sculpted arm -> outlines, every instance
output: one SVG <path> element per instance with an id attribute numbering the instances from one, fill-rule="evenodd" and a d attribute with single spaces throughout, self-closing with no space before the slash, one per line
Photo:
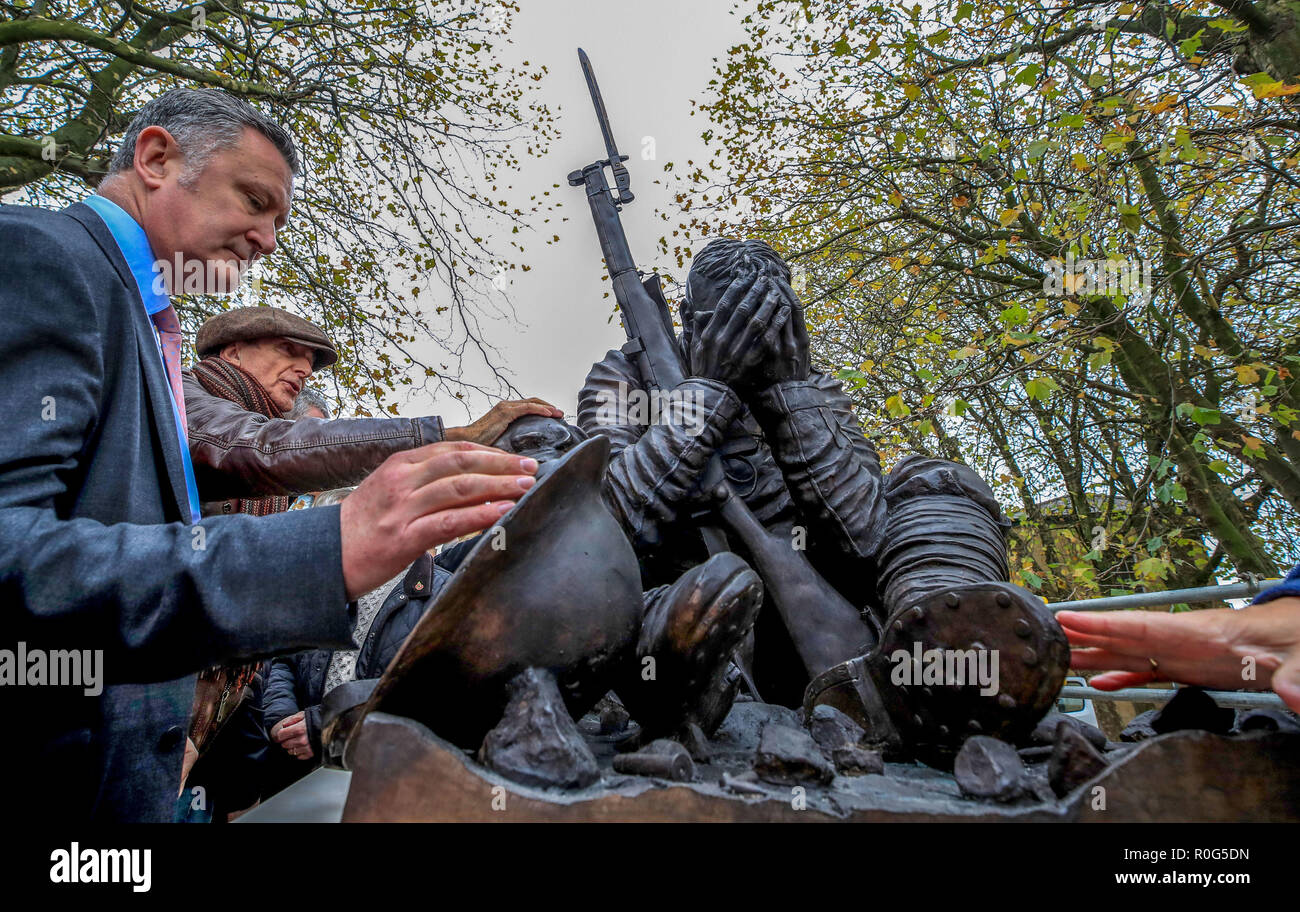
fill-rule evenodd
<path id="1" fill-rule="evenodd" d="M 707 462 L 741 408 L 739 399 L 724 383 L 700 378 L 688 378 L 667 396 L 672 418 L 668 423 L 650 424 L 651 403 L 635 368 L 621 352 L 611 351 L 589 374 L 579 397 L 578 424 L 587 434 L 603 434 L 611 440 L 612 456 L 603 491 L 607 503 L 638 546 L 657 544 L 660 523 L 674 520 L 680 511 L 689 507 L 696 483 Z"/>

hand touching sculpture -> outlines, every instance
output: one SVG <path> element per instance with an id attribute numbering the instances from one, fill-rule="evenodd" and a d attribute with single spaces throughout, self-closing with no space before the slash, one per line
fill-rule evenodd
<path id="1" fill-rule="evenodd" d="M 486 414 L 467 426 L 447 428 L 445 434 L 445 441 L 466 441 L 483 445 L 489 444 L 503 433 L 507 427 L 516 419 L 530 414 L 554 418 L 563 418 L 563 412 L 540 398 L 533 397 L 523 400 L 510 400 L 496 403 Z"/>

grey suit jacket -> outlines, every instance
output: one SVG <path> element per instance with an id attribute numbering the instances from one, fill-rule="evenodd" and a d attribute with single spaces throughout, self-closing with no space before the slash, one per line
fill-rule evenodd
<path id="1" fill-rule="evenodd" d="M 162 361 L 130 271 L 105 223 L 88 206 L 76 204 L 61 212 L 0 205 L 0 462 L 0 649 L 15 652 L 21 641 L 28 656 L 55 650 L 102 650 L 105 687 L 96 697 L 81 687 L 0 683 L 0 719 L 5 727 L 0 759 L 10 820 L 29 813 L 51 820 L 170 820 L 177 792 L 196 671 L 217 662 L 286 652 L 307 646 L 350 646 L 341 567 L 338 507 L 267 517 L 229 516 L 190 527 L 181 458 Z"/>

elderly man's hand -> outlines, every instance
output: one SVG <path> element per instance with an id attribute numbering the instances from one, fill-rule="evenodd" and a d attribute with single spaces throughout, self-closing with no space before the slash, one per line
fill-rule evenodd
<path id="1" fill-rule="evenodd" d="M 392 455 L 342 502 L 340 523 L 343 578 L 348 599 L 354 599 L 401 573 L 423 552 L 493 525 L 535 482 L 538 461 L 469 442 L 442 442 Z"/>
<path id="2" fill-rule="evenodd" d="M 496 403 L 488 413 L 468 426 L 445 429 L 445 437 L 447 441 L 466 441 L 482 444 L 489 444 L 498 439 L 510 423 L 523 416 L 533 414 L 545 417 L 562 418 L 564 413 L 550 404 L 539 398 L 531 398 L 524 400 L 515 400 Z"/>
<path id="3" fill-rule="evenodd" d="M 1111 690 L 1162 680 L 1222 689 L 1272 689 L 1293 709 L 1300 711 L 1300 598 L 1285 597 L 1237 611 L 1229 609 L 1205 610 L 1171 614 L 1142 611 L 1118 612 L 1059 612 L 1056 616 L 1072 646 L 1071 668 L 1106 670 L 1088 681 L 1096 689 Z"/>
<path id="4" fill-rule="evenodd" d="M 277 744 L 292 756 L 305 760 L 314 756 L 308 737 L 304 710 L 300 710 L 277 723 L 271 730 L 271 737 Z"/>

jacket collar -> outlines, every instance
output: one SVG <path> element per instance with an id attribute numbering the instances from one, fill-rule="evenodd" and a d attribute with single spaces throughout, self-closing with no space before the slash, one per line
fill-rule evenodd
<path id="1" fill-rule="evenodd" d="M 434 561 L 432 556 L 426 551 L 415 560 L 404 579 L 403 586 L 404 591 L 409 599 L 427 599 L 432 593 L 432 588 Z"/>
<path id="2" fill-rule="evenodd" d="M 132 272 L 114 236 L 102 217 L 93 208 L 80 201 L 67 207 L 62 212 L 80 223 L 88 232 L 113 266 L 124 284 L 139 297 L 139 290 Z"/>
<path id="3" fill-rule="evenodd" d="M 138 351 L 157 440 L 160 446 L 178 517 L 188 523 L 190 519 L 190 503 L 180 445 L 175 429 L 176 420 L 171 400 L 170 385 L 161 359 L 157 354 L 158 346 L 153 326 L 146 313 L 136 280 L 114 236 L 101 216 L 91 207 L 79 202 L 66 207 L 63 212 L 84 227 L 112 265 L 137 306 L 131 307 L 130 321 L 135 331 Z"/>

